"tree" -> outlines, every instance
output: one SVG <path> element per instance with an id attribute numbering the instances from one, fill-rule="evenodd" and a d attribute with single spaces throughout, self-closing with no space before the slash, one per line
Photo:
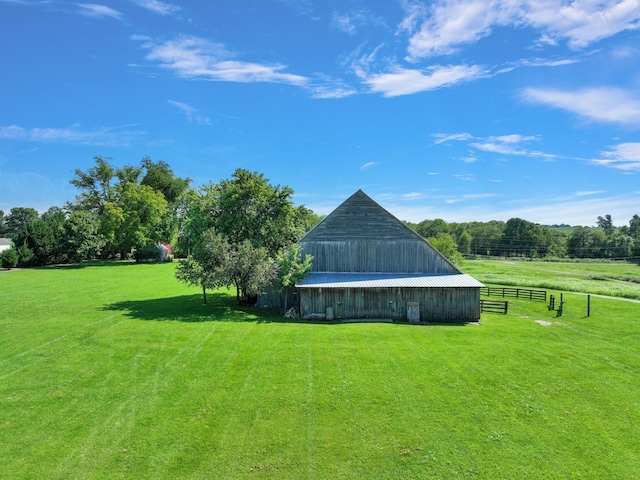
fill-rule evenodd
<path id="1" fill-rule="evenodd" d="M 204 303 L 207 303 L 206 290 L 222 287 L 231 283 L 228 273 L 231 252 L 231 248 L 226 240 L 212 228 L 204 232 L 195 247 L 192 254 L 178 264 L 175 275 L 178 280 L 190 286 L 199 286 L 202 290 Z"/>
<path id="2" fill-rule="evenodd" d="M 444 233 L 437 237 L 431 237 L 428 239 L 429 243 L 433 246 L 456 266 L 462 266 L 464 261 L 462 255 L 459 251 L 455 242 L 449 233 Z"/>
<path id="3" fill-rule="evenodd" d="M 4 211 L 2 210 L 0 210 L 0 236 L 4 236 L 6 235 L 5 216 Z"/>
<path id="4" fill-rule="evenodd" d="M 99 232 L 100 224 L 98 216 L 89 211 L 81 210 L 72 211 L 65 225 L 64 246 L 71 261 L 77 262 L 92 259 L 98 257 L 106 243 L 105 237 Z"/>
<path id="5" fill-rule="evenodd" d="M 473 238 L 466 230 L 463 230 L 461 234 L 458 237 L 457 242 L 457 247 L 459 252 L 464 255 L 469 254 L 471 250 L 471 246 Z"/>
<path id="6" fill-rule="evenodd" d="M 636 213 L 629 222 L 629 234 L 632 238 L 637 239 L 640 237 L 640 217 Z"/>
<path id="7" fill-rule="evenodd" d="M 613 234 L 614 230 L 614 228 L 611 215 L 608 214 L 603 217 L 602 216 L 598 216 L 597 223 L 598 227 L 602 228 L 606 236 L 609 236 Z"/>
<path id="8" fill-rule="evenodd" d="M 236 288 L 236 297 L 238 303 L 244 302 L 253 303 L 258 294 L 271 284 L 277 275 L 278 271 L 278 265 L 269 258 L 267 249 L 263 247 L 255 247 L 250 240 L 242 240 L 231 253 L 227 269 L 227 273 L 231 282 Z"/>
<path id="9" fill-rule="evenodd" d="M 85 172 L 79 169 L 75 170 L 75 176 L 71 183 L 81 190 L 74 203 L 69 206 L 70 210 L 84 210 L 95 214 L 101 223 L 99 232 L 108 241 L 103 251 L 107 256 L 119 252 L 122 258 L 133 248 L 142 248 L 157 240 L 172 241 L 176 239 L 179 226 L 176 217 L 176 205 L 170 206 L 166 197 L 175 202 L 178 195 L 188 186 L 189 180 L 176 178 L 166 162 L 155 163 L 146 156 L 139 167 L 127 165 L 120 168 L 113 167 L 106 158 L 94 157 L 96 164 Z"/>
<path id="10" fill-rule="evenodd" d="M 290 197 L 294 193 L 290 187 L 272 186 L 263 174 L 242 169 L 237 169 L 230 179 L 221 180 L 218 185 L 212 184 L 205 190 L 205 195 L 211 197 L 207 201 L 208 213 L 211 217 L 218 232 L 226 236 L 230 243 L 236 245 L 246 240 L 257 248 L 265 248 L 269 257 L 274 258 L 281 249 L 290 245 L 299 239 L 305 233 L 304 226 L 296 222 L 301 218 L 305 219 L 304 215 L 297 214 Z"/>
<path id="11" fill-rule="evenodd" d="M 101 224 L 101 232 L 107 239 L 112 251 L 119 251 L 122 259 L 133 248 L 142 248 L 150 243 L 161 240 L 157 228 L 160 224 L 167 205 L 162 194 L 145 185 L 126 184 L 121 189 L 115 201 L 107 203 L 104 207 Z"/>
<path id="12" fill-rule="evenodd" d="M 6 215 L 4 219 L 5 234 L 11 238 L 17 234 L 21 230 L 25 228 L 29 223 L 38 219 L 40 214 L 35 209 L 26 207 L 16 207 L 11 209 L 9 215 Z"/>
<path id="13" fill-rule="evenodd" d="M 285 292 L 284 312 L 286 312 L 288 306 L 287 303 L 288 290 L 293 287 L 299 281 L 311 270 L 312 266 L 313 256 L 305 254 L 303 260 L 303 255 L 299 245 L 297 242 L 277 256 L 277 262 L 279 269 L 278 273 L 280 289 Z"/>
<path id="14" fill-rule="evenodd" d="M 146 172 L 141 182 L 142 185 L 146 185 L 162 193 L 169 205 L 174 205 L 189 186 L 191 179 L 177 177 L 166 162 L 160 161 L 155 163 L 148 157 L 144 157 L 140 165 Z"/>
<path id="15" fill-rule="evenodd" d="M 94 157 L 96 165 L 90 168 L 86 173 L 77 168 L 74 172 L 76 176 L 69 182 L 78 188 L 81 192 L 76 198 L 73 208 L 88 210 L 98 215 L 102 215 L 104 206 L 113 199 L 114 192 L 112 183 L 118 171 L 108 162 L 112 159 L 105 159 L 99 156 Z"/>
<path id="16" fill-rule="evenodd" d="M 438 218 L 433 220 L 425 220 L 419 223 L 416 228 L 416 232 L 425 238 L 436 238 L 445 233 L 450 233 L 450 229 L 448 224 L 442 219 Z"/>

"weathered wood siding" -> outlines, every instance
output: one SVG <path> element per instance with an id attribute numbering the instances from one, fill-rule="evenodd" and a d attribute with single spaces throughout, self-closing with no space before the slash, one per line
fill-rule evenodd
<path id="1" fill-rule="evenodd" d="M 420 318 L 422 322 L 444 322 L 453 323 L 477 321 L 480 317 L 480 297 L 479 288 L 371 288 L 349 289 L 299 288 L 300 310 L 302 318 L 311 318 L 325 315 L 328 307 L 332 307 L 335 319 L 354 319 L 369 318 L 406 320 L 406 302 L 418 302 L 420 306 Z"/>
<path id="2" fill-rule="evenodd" d="M 314 257 L 312 270 L 318 272 L 372 272 L 403 273 L 420 273 L 427 272 L 431 274 L 460 273 L 460 272 L 443 257 L 435 252 L 431 246 L 422 240 L 404 239 L 406 240 L 362 240 L 340 241 L 301 241 L 301 247 L 304 253 Z"/>
<path id="3" fill-rule="evenodd" d="M 269 288 L 258 295 L 258 306 L 261 308 L 267 308 L 282 309 L 284 312 L 285 304 L 285 295 L 286 297 L 287 309 L 296 306 L 298 301 L 296 288 L 289 288 L 285 290 L 278 290 L 273 288 Z"/>

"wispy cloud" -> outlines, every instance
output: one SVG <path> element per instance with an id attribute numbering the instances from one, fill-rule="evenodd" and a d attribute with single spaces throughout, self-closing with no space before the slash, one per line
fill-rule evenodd
<path id="1" fill-rule="evenodd" d="M 417 69 L 408 69 L 400 67 L 396 67 L 389 73 L 367 75 L 361 74 L 363 81 L 370 87 L 373 92 L 381 93 L 386 97 L 391 97 L 410 94 L 447 87 L 485 77 L 489 74 L 482 67 L 475 65 L 451 65 L 447 66 L 434 66 L 423 70 Z"/>
<path id="2" fill-rule="evenodd" d="M 431 146 L 452 141 L 468 141 L 474 138 L 468 133 L 456 133 L 452 134 L 440 133 L 435 133 L 435 134 L 430 135 L 436 139 Z"/>
<path id="3" fill-rule="evenodd" d="M 128 145 L 134 140 L 146 135 L 147 132 L 139 130 L 130 130 L 131 126 L 115 127 L 103 127 L 93 130 L 81 130 L 78 125 L 66 128 L 26 128 L 15 125 L 8 126 L 0 126 L 0 138 L 5 139 L 45 143 L 49 142 L 54 143 L 63 143 L 87 145 L 95 145 L 124 146 Z"/>
<path id="4" fill-rule="evenodd" d="M 598 190 L 596 191 L 579 191 L 574 193 L 574 196 L 579 197 L 584 197 L 602 194 L 607 192 L 602 190 Z"/>
<path id="5" fill-rule="evenodd" d="M 507 155 L 515 155 L 519 156 L 532 154 L 532 152 L 522 146 L 532 141 L 536 141 L 538 137 L 532 136 L 526 136 L 515 134 L 511 135 L 495 136 L 489 137 L 481 141 L 471 143 L 471 146 L 482 151 Z"/>
<path id="6" fill-rule="evenodd" d="M 466 142 L 470 149 L 488 153 L 493 153 L 502 155 L 525 156 L 544 158 L 549 160 L 560 158 L 560 156 L 543 152 L 530 148 L 529 145 L 533 142 L 537 143 L 541 141 L 539 136 L 515 134 L 491 136 L 487 137 L 475 137 L 468 133 L 458 133 L 452 134 L 438 133 L 431 135 L 437 140 L 430 146 L 457 141 L 462 142 Z M 478 160 L 477 152 L 472 151 L 467 155 L 461 159 L 465 162 L 470 163 Z"/>
<path id="7" fill-rule="evenodd" d="M 96 4 L 84 4 L 80 3 L 76 5 L 79 7 L 79 13 L 82 15 L 95 18 L 110 17 L 108 18 L 118 19 L 118 20 L 122 18 L 122 14 L 119 12 L 107 6 Z"/>
<path id="8" fill-rule="evenodd" d="M 424 193 L 416 192 L 408 192 L 410 193 L 405 193 L 401 195 L 401 198 L 407 200 L 417 200 L 426 198 Z"/>
<path id="9" fill-rule="evenodd" d="M 616 123 L 631 125 L 640 125 L 640 99 L 625 90 L 617 88 L 606 88 L 591 88 L 573 91 L 564 91 L 555 89 L 533 88 L 528 88 L 523 91 L 523 98 L 527 101 L 565 110 L 594 121 Z"/>
<path id="10" fill-rule="evenodd" d="M 202 125 L 212 125 L 211 120 L 207 117 L 200 115 L 195 108 L 189 105 L 179 101 L 169 100 L 168 102 L 180 110 L 182 114 L 186 117 L 188 121 L 196 123 Z"/>
<path id="11" fill-rule="evenodd" d="M 352 96 L 358 93 L 358 92 L 355 88 L 339 82 L 330 82 L 323 84 L 316 84 L 309 87 L 310 92 L 312 97 L 318 99 L 337 99 Z"/>
<path id="12" fill-rule="evenodd" d="M 135 4 L 152 12 L 157 14 L 164 15 L 168 15 L 176 12 L 180 10 L 179 6 L 166 3 L 162 2 L 158 0 L 132 0 Z"/>
<path id="13" fill-rule="evenodd" d="M 594 164 L 626 171 L 640 171 L 640 143 L 629 142 L 631 143 L 624 143 L 614 146 L 610 150 L 601 152 L 601 158 L 592 160 Z"/>
<path id="14" fill-rule="evenodd" d="M 640 26 L 640 11 L 637 0 L 574 1 L 570 3 L 550 1 L 533 1 L 521 2 L 510 0 L 497 0 L 490 2 L 483 0 L 445 0 L 433 3 L 428 13 L 420 22 L 419 28 L 414 10 L 408 11 L 407 18 L 402 23 L 406 29 L 413 27 L 408 49 L 409 58 L 415 59 L 453 53 L 463 44 L 473 43 L 491 34 L 495 27 L 531 28 L 539 32 L 538 44 L 555 44 L 565 40 L 570 48 L 579 49 L 586 47 L 598 41 L 626 30 L 637 30 Z"/>
<path id="15" fill-rule="evenodd" d="M 306 86 L 310 80 L 306 77 L 284 72 L 287 66 L 279 64 L 265 64 L 241 61 L 233 59 L 234 55 L 222 45 L 202 38 L 191 36 L 181 36 L 171 40 L 161 41 L 155 41 L 146 37 L 133 37 L 142 42 L 142 46 L 148 51 L 146 58 L 151 61 L 157 62 L 161 67 L 172 71 L 182 78 L 248 83 L 261 82 L 280 83 L 301 86 Z"/>
<path id="16" fill-rule="evenodd" d="M 381 163 L 379 162 L 368 162 L 364 164 L 360 167 L 361 172 L 362 171 L 367 170 Z"/>
<path id="17" fill-rule="evenodd" d="M 385 24 L 384 20 L 368 11 L 364 10 L 351 10 L 347 12 L 334 12 L 331 21 L 331 26 L 335 29 L 349 35 L 355 35 L 358 29 L 364 26 L 371 26 L 373 25 L 384 26 Z"/>

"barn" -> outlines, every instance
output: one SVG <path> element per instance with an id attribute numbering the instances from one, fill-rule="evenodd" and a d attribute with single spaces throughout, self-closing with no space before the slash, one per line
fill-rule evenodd
<path id="1" fill-rule="evenodd" d="M 302 251 L 314 257 L 312 271 L 301 281 L 296 284 L 298 305 L 301 317 L 307 319 L 382 319 L 405 320 L 416 323 L 429 322 L 463 323 L 477 321 L 480 317 L 480 289 L 483 285 L 471 276 L 464 274 L 422 237 L 379 205 L 359 189 L 306 234 L 300 241 Z"/>

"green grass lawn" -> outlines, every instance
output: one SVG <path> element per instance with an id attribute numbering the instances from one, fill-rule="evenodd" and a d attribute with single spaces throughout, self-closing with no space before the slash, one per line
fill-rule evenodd
<path id="1" fill-rule="evenodd" d="M 210 305 L 203 305 L 198 289 L 185 287 L 173 279 L 175 264 L 149 265 L 118 263 L 0 272 L 0 479 L 285 478 L 295 479 L 520 478 L 640 478 L 640 305 L 628 301 L 592 298 L 592 317 L 586 318 L 586 298 L 565 292 L 565 314 L 558 319 L 542 302 L 512 301 L 509 315 L 485 314 L 480 325 L 435 326 L 377 323 L 321 324 L 283 321 L 276 313 L 234 308 L 232 295 L 222 290 L 210 296 Z"/>
<path id="2" fill-rule="evenodd" d="M 640 299 L 640 264 L 621 262 L 604 262 L 600 263 L 590 262 L 579 263 L 575 262 L 562 262 L 490 260 L 467 260 L 463 266 L 464 272 L 473 275 L 479 280 L 488 284 L 511 285 L 523 287 L 537 287 L 568 291 L 589 293 L 636 299 Z"/>

